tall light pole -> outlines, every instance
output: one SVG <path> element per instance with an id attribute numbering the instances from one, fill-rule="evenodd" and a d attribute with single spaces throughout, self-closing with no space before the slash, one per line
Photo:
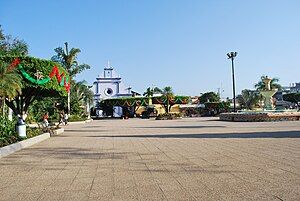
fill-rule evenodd
<path id="1" fill-rule="evenodd" d="M 68 92 L 67 107 L 67 111 L 68 109 L 67 113 L 70 117 L 70 89 Z M 69 56 L 68 47 L 68 43 L 66 42 L 64 43 L 66 48 L 66 52 L 67 58 Z M 71 69 L 70 68 L 70 66 L 67 66 L 67 70 Z M 67 65 L 69 65 L 67 61 L 66 64 Z"/>
<path id="2" fill-rule="evenodd" d="M 229 52 L 231 53 L 227 53 L 228 59 L 231 59 L 232 67 L 232 74 L 233 90 L 233 98 L 234 108 L 234 112 L 236 112 L 236 103 L 235 88 L 235 82 L 234 67 L 234 59 L 237 55 L 237 52 Z"/>

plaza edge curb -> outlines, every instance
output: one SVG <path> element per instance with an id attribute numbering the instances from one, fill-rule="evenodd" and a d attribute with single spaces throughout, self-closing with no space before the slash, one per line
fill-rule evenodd
<path id="1" fill-rule="evenodd" d="M 0 158 L 4 157 L 22 149 L 28 147 L 45 140 L 49 138 L 50 138 L 50 133 L 46 133 L 39 135 L 16 143 L 0 148 Z"/>

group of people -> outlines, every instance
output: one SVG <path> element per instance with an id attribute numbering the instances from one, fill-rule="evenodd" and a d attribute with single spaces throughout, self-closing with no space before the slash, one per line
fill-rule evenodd
<path id="1" fill-rule="evenodd" d="M 67 125 L 68 123 L 68 114 L 63 112 L 63 110 L 60 114 L 59 121 L 59 126 L 60 124 Z M 48 127 L 49 125 L 49 120 L 48 122 L 49 116 L 47 111 L 45 114 L 44 112 L 43 119 L 43 125 L 44 127 Z"/>

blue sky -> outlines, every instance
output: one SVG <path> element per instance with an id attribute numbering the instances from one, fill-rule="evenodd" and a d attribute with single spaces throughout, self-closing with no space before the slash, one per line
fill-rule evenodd
<path id="1" fill-rule="evenodd" d="M 279 1 L 275 0 L 254 0 L 250 1 L 228 0 L 203 1 L 199 0 L 105 0 L 53 0 L 49 1 L 31 0 L 0 0 L 0 23 L 6 34 L 10 34 L 26 41 L 30 49 L 30 55 L 37 57 L 48 59 L 54 54 L 53 49 L 64 44 L 67 40 L 70 47 L 78 47 L 83 52 L 78 56 L 79 61 L 89 64 L 92 68 L 77 76 L 77 80 L 86 80 L 91 84 L 102 71 L 108 59 L 123 78 L 126 84 L 131 85 L 136 91 L 143 92 L 148 86 L 172 86 L 176 94 L 189 95 L 196 95 L 208 91 L 217 91 L 217 88 L 223 87 L 222 97 L 232 97 L 232 86 L 230 61 L 226 57 L 226 53 L 232 51 L 238 52 L 235 62 L 236 82 L 237 93 L 246 88 L 251 89 L 259 79 L 262 74 L 280 78 L 280 83 L 284 85 L 294 82 L 300 82 L 300 1 L 294 0 Z"/>

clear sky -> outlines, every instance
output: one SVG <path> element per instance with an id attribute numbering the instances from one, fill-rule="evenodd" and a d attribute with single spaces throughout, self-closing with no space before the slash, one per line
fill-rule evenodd
<path id="1" fill-rule="evenodd" d="M 208 91 L 217 91 L 217 88 L 223 87 L 223 97 L 232 97 L 231 65 L 225 54 L 230 51 L 238 51 L 235 64 L 237 94 L 244 88 L 252 89 L 262 74 L 280 78 L 280 83 L 284 85 L 294 82 L 300 82 L 300 0 L 253 0 L 249 1 L 233 0 L 194 0 L 59 0 L 0 0 L 0 23 L 6 34 L 10 34 L 26 41 L 30 49 L 30 55 L 37 57 L 48 59 L 54 54 L 53 49 L 64 44 L 67 40 L 70 47 L 78 47 L 83 52 L 78 56 L 79 61 L 89 64 L 92 68 L 77 76 L 77 80 L 85 80 L 92 84 L 97 75 L 101 74 L 108 60 L 123 78 L 126 84 L 132 86 L 134 90 L 143 93 L 148 86 L 172 86 L 176 94 L 189 95 L 196 95 Z"/>

